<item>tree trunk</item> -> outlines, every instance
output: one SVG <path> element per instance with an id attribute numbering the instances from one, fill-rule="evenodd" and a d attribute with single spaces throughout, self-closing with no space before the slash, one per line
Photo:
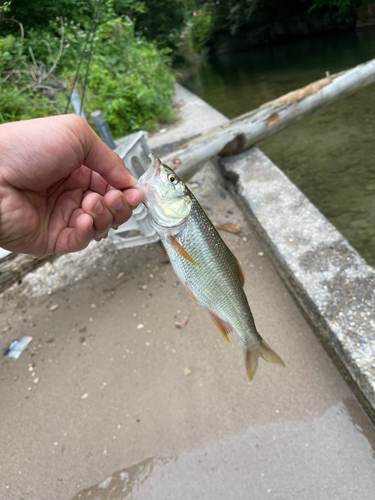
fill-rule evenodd
<path id="1" fill-rule="evenodd" d="M 189 142 L 181 148 L 165 157 L 163 161 L 175 169 L 182 179 L 187 179 L 207 161 L 218 155 L 229 156 L 239 153 L 249 148 L 261 140 L 278 132 L 315 110 L 318 106 L 332 103 L 340 98 L 351 94 L 375 81 L 375 58 L 373 60 L 350 69 L 324 78 L 267 103 L 254 110 L 244 114 L 232 120 Z"/>

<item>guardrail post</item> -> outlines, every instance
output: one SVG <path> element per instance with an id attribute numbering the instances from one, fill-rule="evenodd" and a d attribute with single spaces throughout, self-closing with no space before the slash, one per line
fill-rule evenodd
<path id="1" fill-rule="evenodd" d="M 104 142 L 109 147 L 113 150 L 116 148 L 116 145 L 107 123 L 106 122 L 101 112 L 101 111 L 98 110 L 91 113 L 91 117 L 92 117 L 98 130 L 99 134 Z"/>

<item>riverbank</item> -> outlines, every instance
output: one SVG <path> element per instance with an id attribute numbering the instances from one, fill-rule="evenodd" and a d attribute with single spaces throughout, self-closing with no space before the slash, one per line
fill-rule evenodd
<path id="1" fill-rule="evenodd" d="M 92 243 L 87 250 L 47 263 L 1 295 L 0 324 L 0 346 L 3 350 L 16 335 L 31 334 L 34 339 L 18 360 L 3 358 L 0 367 L 0 396 L 2 403 L 2 423 L 0 437 L 5 452 L 0 457 L 0 497 L 6 499 L 54 500 L 90 499 L 172 499 L 247 500 L 250 494 L 258 499 L 325 500 L 328 496 L 333 499 L 372 500 L 375 485 L 374 468 L 375 431 L 274 268 L 264 245 L 235 203 L 213 164 L 208 164 L 190 180 L 189 186 L 215 224 L 232 223 L 241 228 L 241 234 L 222 232 L 223 237 L 240 262 L 246 276 L 245 289 L 260 333 L 287 363 L 285 369 L 261 361 L 253 385 L 247 385 L 238 338 L 230 350 L 204 310 L 192 301 L 175 276 L 170 266 L 161 263 L 154 245 L 118 251 L 108 240 Z M 225 117 L 183 88 L 177 87 L 175 103 L 179 110 L 179 121 L 165 131 L 148 138 L 150 146 L 161 153 L 170 146 L 226 121 Z M 187 318 L 185 329 L 175 326 Z"/>

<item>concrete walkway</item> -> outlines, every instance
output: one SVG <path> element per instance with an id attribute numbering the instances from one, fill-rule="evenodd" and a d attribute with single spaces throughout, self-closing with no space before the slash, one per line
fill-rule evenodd
<path id="1" fill-rule="evenodd" d="M 225 344 L 206 312 L 193 302 L 177 280 L 170 265 L 161 264 L 154 246 L 118 251 L 108 241 L 94 245 L 75 257 L 45 266 L 1 296 L 0 327 L 0 349 L 4 349 L 13 338 L 30 333 L 34 340 L 17 361 L 1 357 L 0 374 L 1 427 L 0 498 L 15 500 L 128 499 L 157 500 L 201 499 L 218 500 L 267 499 L 300 500 L 330 499 L 373 500 L 375 485 L 375 431 L 287 291 L 245 219 L 222 184 L 212 165 L 208 165 L 192 179 L 189 185 L 215 224 L 230 222 L 243 229 L 239 235 L 222 232 L 223 237 L 238 258 L 246 274 L 245 288 L 259 331 L 286 363 L 286 369 L 261 362 L 252 387 L 246 383 L 241 348 L 236 338 L 232 349 Z M 153 148 L 203 132 L 198 126 L 200 116 L 222 116 L 203 103 L 194 108 L 189 92 L 179 88 L 176 95 L 182 118 L 175 128 L 149 139 Z M 186 123 L 184 109 L 195 115 L 193 130 Z M 175 328 L 186 316 L 188 321 L 185 329 Z"/>

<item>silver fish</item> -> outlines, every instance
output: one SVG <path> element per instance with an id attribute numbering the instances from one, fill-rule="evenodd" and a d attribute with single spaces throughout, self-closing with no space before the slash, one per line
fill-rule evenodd
<path id="1" fill-rule="evenodd" d="M 257 331 L 251 311 L 243 289 L 244 274 L 239 262 L 224 242 L 196 199 L 188 188 L 170 168 L 153 155 L 150 155 L 152 162 L 148 171 L 143 174 L 135 187 L 144 193 L 143 202 L 148 210 L 152 225 L 162 240 L 176 274 L 193 299 L 208 310 L 211 317 L 226 341 L 230 344 L 228 334 L 235 332 L 240 337 L 244 353 L 247 381 L 251 383 L 257 369 L 259 356 L 271 363 L 285 366 L 282 360 L 265 342 Z"/>

